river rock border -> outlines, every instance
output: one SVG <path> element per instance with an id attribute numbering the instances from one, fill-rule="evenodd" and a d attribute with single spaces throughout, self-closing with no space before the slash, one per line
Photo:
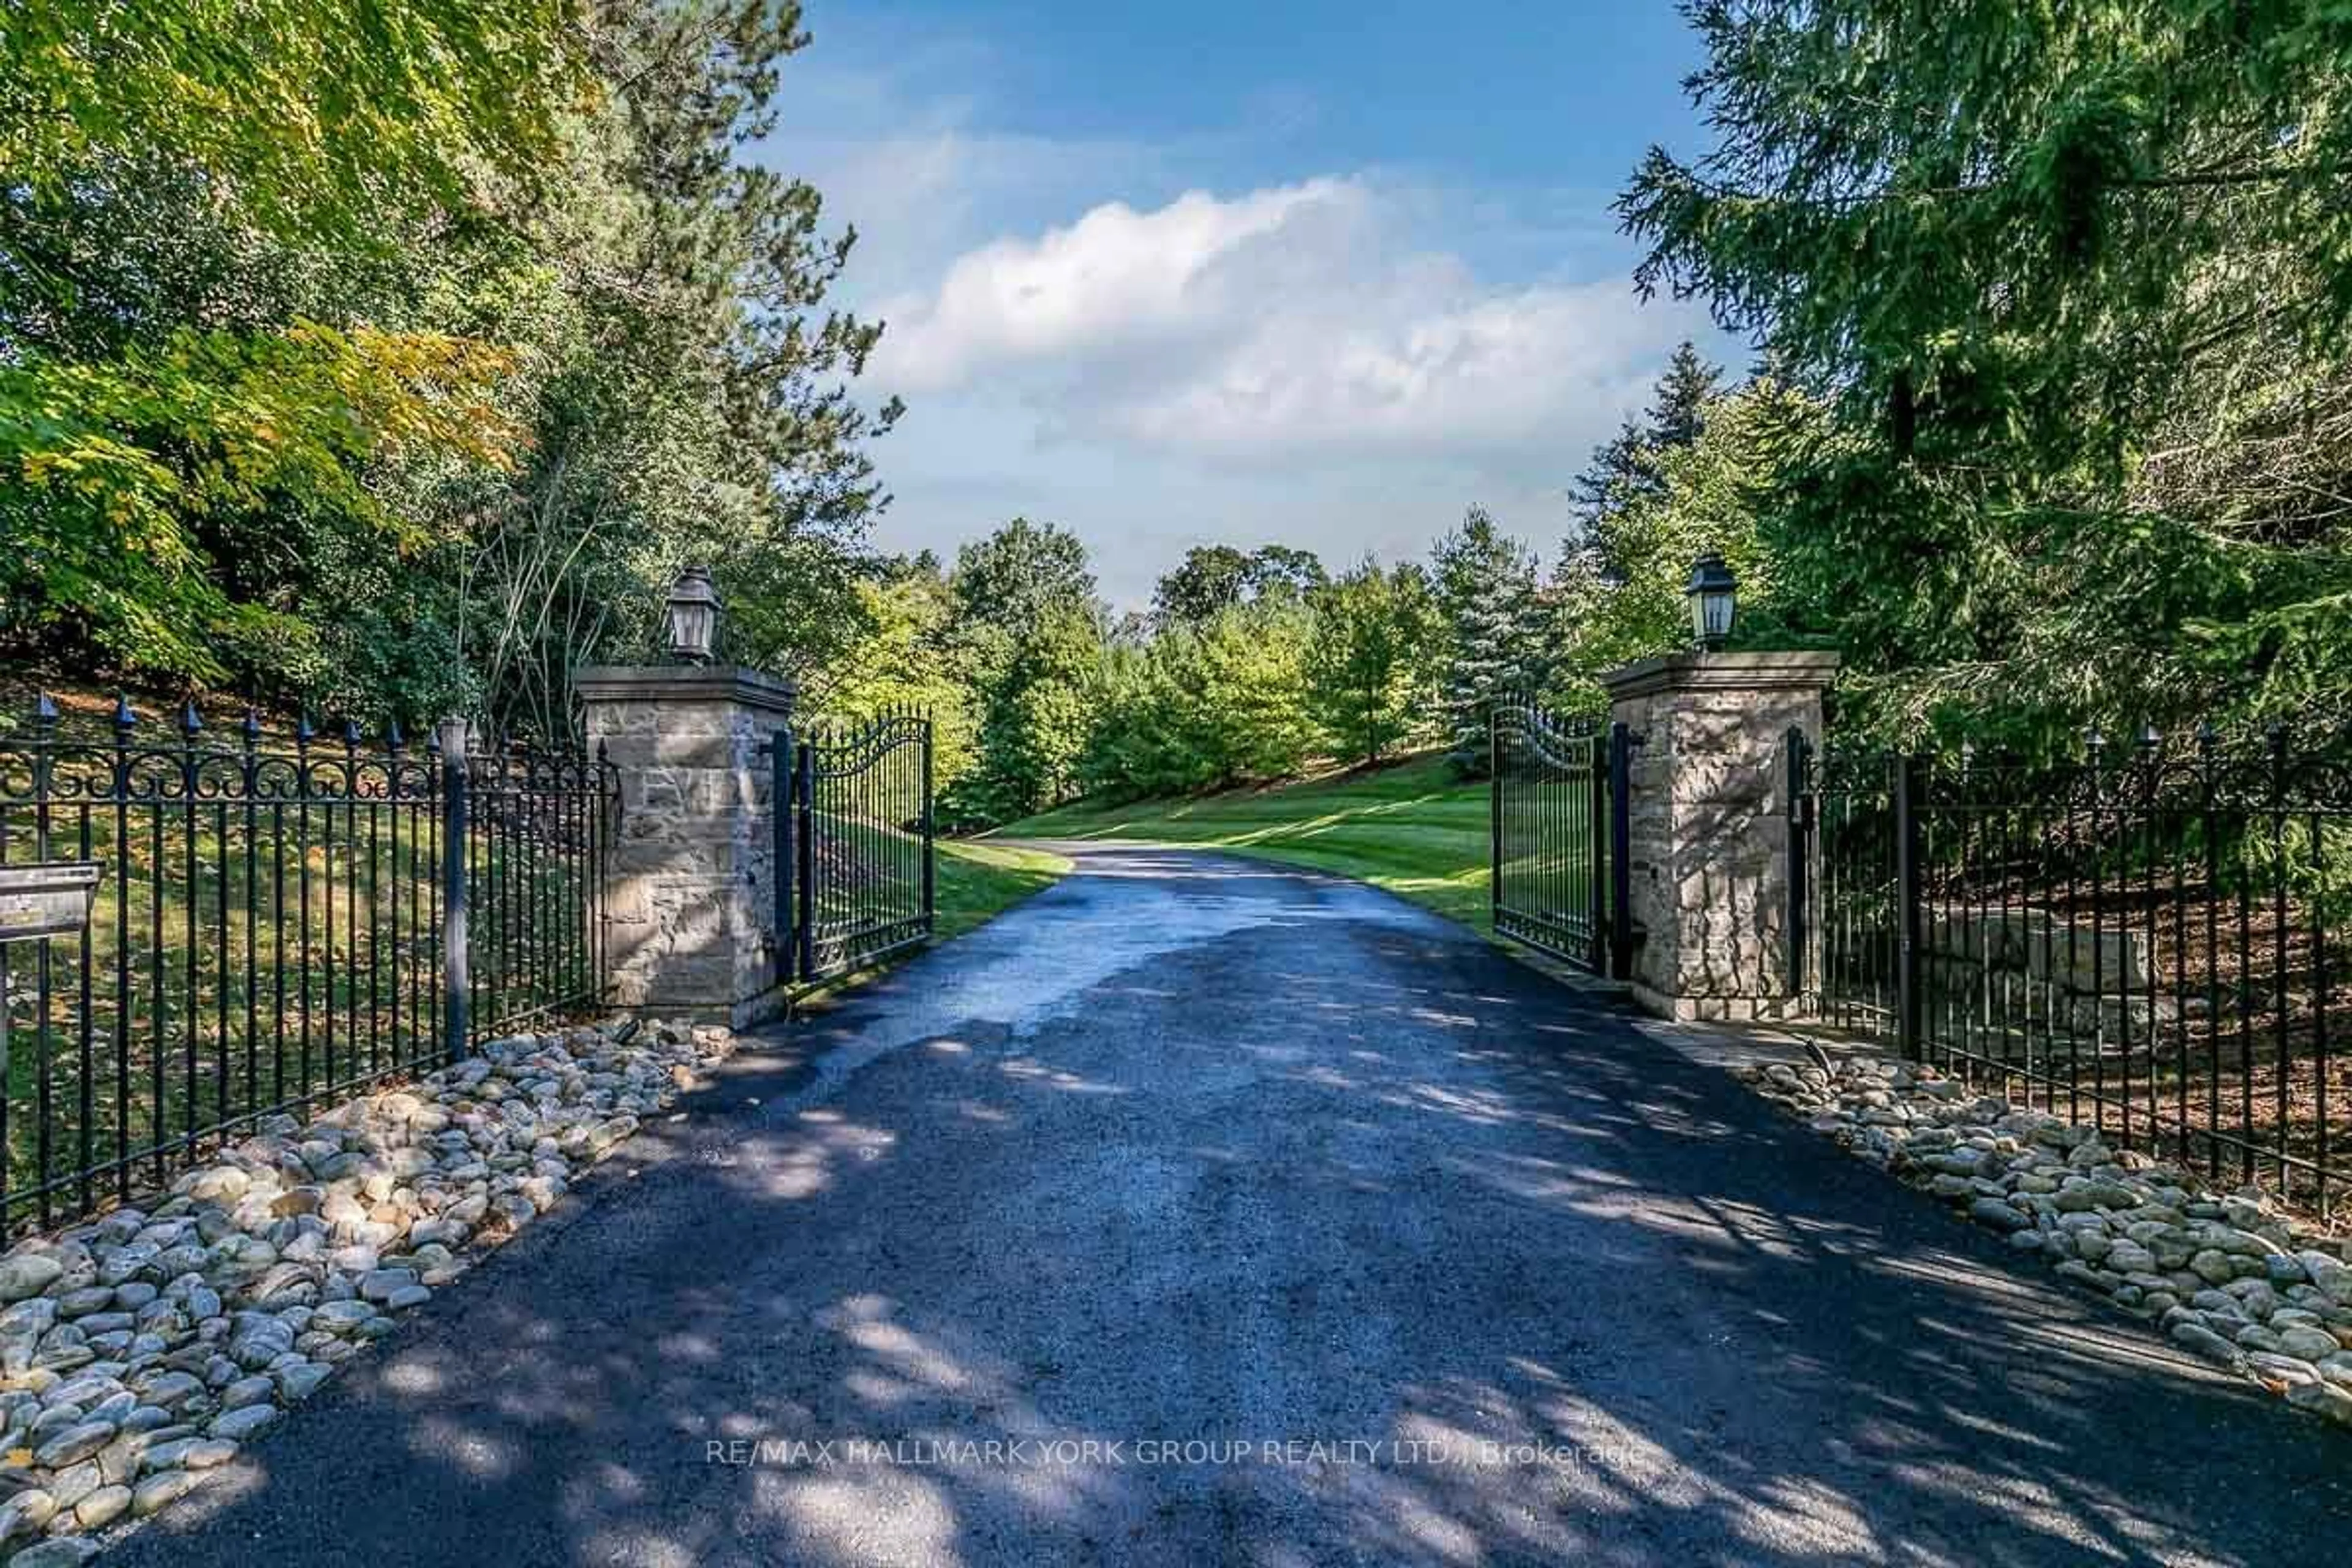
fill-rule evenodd
<path id="1" fill-rule="evenodd" d="M 1834 1059 L 1819 1053 L 1811 1064 L 1735 1065 L 1733 1074 L 1864 1159 L 1949 1204 L 1972 1221 L 2006 1234 L 2012 1247 L 2047 1258 L 2060 1275 L 2158 1324 L 2180 1346 L 2255 1380 L 2299 1407 L 2352 1427 L 2352 1240 L 2319 1231 L 2281 1210 L 2258 1188 L 2214 1191 L 2193 1172 L 2105 1143 L 2092 1128 L 1985 1095 L 1932 1069 L 1861 1054 Z"/>
<path id="2" fill-rule="evenodd" d="M 291 1405 L 318 1390 L 341 1361 L 394 1331 L 395 1320 L 554 1205 L 578 1171 L 605 1157 L 734 1045 L 725 1028 L 627 1024 L 526 1035 L 487 1044 L 464 1062 L 411 1084 L 364 1095 L 301 1121 L 279 1115 L 173 1184 L 165 1199 L 19 1244 L 0 1258 L 0 1542 L 11 1568 L 80 1563 L 100 1550 L 94 1533 L 156 1512 L 200 1486 Z"/>

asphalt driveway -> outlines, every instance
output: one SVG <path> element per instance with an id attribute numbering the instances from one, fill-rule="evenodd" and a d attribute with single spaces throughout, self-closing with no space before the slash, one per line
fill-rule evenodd
<path id="1" fill-rule="evenodd" d="M 728 1068 L 677 1120 L 649 1129 L 540 1226 L 473 1271 L 246 1453 L 236 1474 L 142 1531 L 109 1559 L 120 1564 L 1038 1564 L 2321 1563 L 2340 1554 L 2352 1511 L 2352 1439 L 2211 1373 L 1786 1121 L 1736 1086 L 1446 923 L 1359 885 L 1192 852 L 1091 849 L 1065 883 Z"/>

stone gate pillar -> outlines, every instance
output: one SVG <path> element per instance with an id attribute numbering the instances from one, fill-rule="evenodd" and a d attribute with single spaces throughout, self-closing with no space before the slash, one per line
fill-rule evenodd
<path id="1" fill-rule="evenodd" d="M 1615 720 L 1627 724 L 1641 741 L 1631 757 L 1629 903 L 1636 932 L 1633 978 L 1635 998 L 1653 1012 L 1681 1019 L 1738 1020 L 1780 1017 L 1795 1010 L 1788 984 L 1789 802 L 1785 735 L 1793 725 L 1820 741 L 1822 694 L 1840 666 L 1837 654 L 1811 652 L 1686 652 L 1644 660 L 1602 677 Z"/>
<path id="2" fill-rule="evenodd" d="M 601 746 L 618 774 L 620 806 L 604 889 L 608 967 L 616 1005 L 748 1026 L 782 1010 L 772 950 L 773 878 L 772 764 L 764 748 L 793 711 L 795 687 L 747 668 L 584 668 L 574 677 L 592 755 Z"/>

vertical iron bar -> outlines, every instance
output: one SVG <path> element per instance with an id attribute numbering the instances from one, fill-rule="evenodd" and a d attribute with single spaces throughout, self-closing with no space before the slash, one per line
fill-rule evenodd
<path id="1" fill-rule="evenodd" d="M 367 1072 L 373 1074 L 380 1068 L 382 1009 L 380 903 L 382 889 L 382 802 L 372 795 L 365 799 L 368 828 L 365 856 L 367 924 Z M 356 759 L 357 726 L 347 725 L 347 744 Z M 352 788 L 354 809 L 358 809 L 362 797 L 355 761 Z"/>
<path id="2" fill-rule="evenodd" d="M 78 1110 L 79 1185 L 79 1211 L 87 1214 L 94 1205 L 95 1129 L 94 1082 L 96 1070 L 93 1007 L 93 921 L 86 916 L 79 931 L 78 982 L 79 1089 Z M 78 857 L 85 865 L 92 860 L 91 804 L 86 791 L 78 805 Z M 0 1144 L 0 1157 L 5 1157 L 5 1146 Z M 5 1076 L 0 1076 L 0 1086 L 5 1086 Z"/>
<path id="3" fill-rule="evenodd" d="M 53 1068 L 51 1047 L 52 969 L 52 939 L 44 935 L 35 940 L 36 972 L 34 1047 L 37 1074 L 38 1123 L 37 1140 L 37 1179 L 39 1184 L 38 1212 L 41 1227 L 47 1229 L 53 1222 L 53 1196 L 49 1183 L 53 1171 Z"/>
<path id="4" fill-rule="evenodd" d="M 2104 740 L 2095 731 L 2090 739 L 2093 803 L 2090 828 L 2091 878 L 2091 927 L 2090 946 L 2093 991 L 2091 1012 L 2093 1045 L 2094 1123 L 2102 1132 L 2105 1131 L 2108 1108 L 2105 1078 L 2106 1032 L 2104 1009 L 2105 846 L 2103 827 L 2105 781 L 2102 766 Z M 2122 1135 L 2128 1139 L 2129 1126 L 2126 1115 Z"/>
<path id="5" fill-rule="evenodd" d="M 443 1055 L 448 1062 L 462 1060 L 467 1053 L 471 980 L 468 963 L 468 891 L 466 851 L 468 841 L 468 785 L 466 750 L 461 738 L 458 744 L 444 747 L 442 761 L 443 926 Z M 463 725 L 456 726 L 462 738 Z"/>
<path id="6" fill-rule="evenodd" d="M 792 730 L 788 726 L 776 731 L 771 743 L 772 794 L 775 864 L 773 926 L 776 935 L 780 983 L 790 985 L 799 978 L 796 944 L 798 870 L 796 843 L 795 758 Z"/>
<path id="7" fill-rule="evenodd" d="M 1504 905 L 1504 868 L 1505 837 L 1503 826 L 1504 787 L 1500 758 L 1501 746 L 1499 733 L 1503 711 L 1499 704 L 1489 707 L 1489 740 L 1490 879 L 1490 925 L 1498 923 Z"/>
<path id="8" fill-rule="evenodd" d="M 2078 921 L 2080 907 L 2080 851 L 2077 840 L 2078 814 L 2072 788 L 2063 804 L 2063 821 L 2066 882 L 2064 928 L 2065 964 L 2062 971 L 2056 964 L 2056 931 L 2051 933 L 2048 961 L 2045 965 L 2048 1005 L 2054 1020 L 2063 1006 L 2067 1054 L 2067 1121 L 2080 1121 L 2080 1051 L 2072 984 L 2075 971 Z M 2072 782 L 2095 795 L 2087 766 L 2072 773 Z"/>
<path id="9" fill-rule="evenodd" d="M 1636 742 L 1629 727 L 1621 721 L 1612 721 L 1609 731 L 1611 816 L 1610 865 L 1611 890 L 1611 973 L 1613 979 L 1629 982 L 1633 976 L 1630 844 L 1630 781 L 1631 752 Z"/>
<path id="10" fill-rule="evenodd" d="M 2176 1157 L 2184 1169 L 2194 1169 L 2190 1141 L 2192 1076 L 2190 1062 L 2187 988 L 2189 970 L 2187 917 L 2187 862 L 2189 822 L 2176 791 L 2170 822 L 2172 872 L 2172 964 L 2177 1122 Z"/>
<path id="11" fill-rule="evenodd" d="M 594 942 L 594 981 L 600 998 L 605 994 L 609 982 L 609 915 L 607 899 L 611 836 L 620 807 L 618 773 L 609 764 L 609 752 L 604 742 L 600 739 L 595 761 L 598 784 L 594 867 L 591 880 L 595 903 Z"/>
<path id="12" fill-rule="evenodd" d="M 1908 1061 L 1921 1060 L 1922 998 L 1919 978 L 1922 904 L 1919 826 L 1916 808 L 1924 765 L 1921 758 L 1906 754 L 1895 759 L 1892 781 L 1898 918 L 1896 991 L 1899 1053 Z"/>
<path id="13" fill-rule="evenodd" d="M 425 859 L 426 933 L 424 976 L 424 1004 L 427 1026 L 418 1055 L 421 1059 L 443 1048 L 446 989 L 444 968 L 446 904 L 441 897 L 446 864 L 445 805 L 446 785 L 443 778 L 447 763 L 440 744 L 438 725 L 428 729 L 426 744 L 427 764 L 425 784 L 428 803 L 419 813 L 425 839 Z"/>
<path id="14" fill-rule="evenodd" d="M 52 941 L 45 935 L 35 940 L 35 1008 L 33 1039 L 37 1077 L 37 1117 L 36 1184 L 39 1190 L 37 1208 L 41 1226 L 46 1229 L 52 1221 L 52 1204 L 54 1091 L 51 1045 L 52 972 Z M 58 711 L 46 692 L 37 696 L 33 735 L 35 818 L 32 860 L 37 865 L 50 855 L 51 811 Z"/>
<path id="15" fill-rule="evenodd" d="M 389 813 L 389 861 L 393 889 L 390 917 L 393 953 L 388 1026 L 389 1054 L 394 1064 L 404 1064 L 408 1056 L 403 1046 L 402 1005 L 410 972 L 404 919 L 413 905 L 413 885 L 408 868 L 403 865 L 401 849 L 402 804 L 402 737 L 396 719 L 389 723 L 386 738 L 386 786 L 383 809 Z"/>
<path id="16" fill-rule="evenodd" d="M 112 786 L 114 815 L 115 924 L 115 1147 L 116 1195 L 119 1202 L 128 1203 L 131 1188 L 131 1114 L 135 1095 L 130 1053 L 130 1036 L 133 1009 L 130 963 L 129 919 L 129 864 L 131 854 L 128 806 L 130 789 L 130 739 L 136 717 L 120 691 L 115 712 Z M 0 1087 L 5 1083 L 5 1063 L 0 1063 Z M 0 1016 L 0 1037 L 5 1037 L 5 1016 Z M 0 1136 L 0 1150 L 5 1147 L 5 1136 Z"/>
<path id="17" fill-rule="evenodd" d="M 215 971 L 215 1120 L 226 1122 L 229 1114 L 231 1073 L 229 941 L 231 928 L 229 908 L 230 859 L 227 802 L 224 797 L 215 800 L 214 812 L 216 939 Z"/>
<path id="18" fill-rule="evenodd" d="M 2142 890 L 2146 943 L 2144 954 L 2147 1014 L 2143 1033 L 2147 1058 L 2144 1078 L 2148 1098 L 2147 1134 L 2152 1150 L 2161 1146 L 2158 1069 L 2159 1034 L 2157 991 L 2159 964 L 2158 932 L 2158 894 L 2156 868 L 2160 856 L 2159 815 L 2158 737 L 2152 728 L 2144 728 L 2140 738 L 2143 765 L 2142 816 Z"/>
<path id="19" fill-rule="evenodd" d="M 921 777 L 920 781 L 922 917 L 925 934 L 932 934 L 936 928 L 936 832 L 934 823 L 934 734 L 931 718 L 927 714 L 919 720 Z"/>
<path id="20" fill-rule="evenodd" d="M 193 1147 L 201 1097 L 198 1056 L 202 1008 L 198 976 L 197 906 L 200 900 L 198 888 L 197 766 L 195 757 L 195 735 L 202 727 L 192 700 L 184 707 L 182 724 L 184 734 L 183 770 L 184 805 L 183 810 L 184 883 L 184 926 L 185 946 L 184 955 L 184 1060 L 186 1095 L 183 1117 L 185 1137 L 184 1151 Z"/>
<path id="21" fill-rule="evenodd" d="M 282 798 L 271 800 L 272 852 L 271 864 L 272 962 L 274 1003 L 273 1020 L 272 1100 L 281 1106 L 286 1103 L 285 1060 L 288 956 L 284 929 L 285 898 L 286 827 Z"/>
<path id="22" fill-rule="evenodd" d="M 2271 766 L 2269 784 L 2273 807 L 2273 952 L 2276 1054 L 2274 1092 L 2276 1121 L 2273 1140 L 2277 1157 L 2281 1196 L 2293 1197 L 2294 1179 L 2289 1155 L 2291 1055 L 2288 937 L 2289 925 L 2287 847 L 2287 744 L 2284 728 L 2273 725 L 2267 733 Z"/>
<path id="23" fill-rule="evenodd" d="M 2205 869 L 2206 1053 L 2208 1070 L 2207 1175 L 2219 1180 L 2223 1147 L 2219 1136 L 2221 1127 L 2221 1040 L 2223 1026 L 2220 998 L 2219 927 L 2221 889 L 2221 870 L 2214 750 L 2217 735 L 2210 723 L 2200 726 L 2198 736 Z"/>
<path id="24" fill-rule="evenodd" d="M 248 1112 L 257 1110 L 257 958 L 258 788 L 257 747 L 260 728 L 257 713 L 248 707 L 243 724 L 243 766 L 239 776 L 243 798 L 244 876 L 246 953 L 243 976 L 245 1076 L 244 1110 Z"/>
<path id="25" fill-rule="evenodd" d="M 166 932 L 163 891 L 167 874 L 163 825 L 166 806 L 160 777 L 152 794 L 149 820 L 149 929 L 152 938 L 149 969 L 153 1034 L 150 1061 L 151 1094 L 149 1123 L 155 1182 L 161 1186 L 165 1175 L 165 1144 L 167 1126 L 166 1093 L 169 1051 L 167 1028 Z"/>
<path id="26" fill-rule="evenodd" d="M 2236 869 L 2236 896 L 2238 969 L 2236 1005 L 2239 1024 L 2240 1119 L 2237 1132 L 2243 1182 L 2256 1180 L 2256 1154 L 2252 1133 L 2254 1122 L 2254 1085 L 2252 1037 L 2254 948 L 2250 917 L 2252 883 L 2251 862 L 2253 835 L 2258 831 L 2251 810 L 2245 816 Z"/>
<path id="27" fill-rule="evenodd" d="M 311 1085 L 312 1052 L 310 868 L 310 813 L 314 777 L 308 749 L 313 731 L 307 712 L 299 717 L 296 733 L 298 795 L 298 874 L 300 1016 L 297 1094 L 307 1098 Z"/>
<path id="28" fill-rule="evenodd" d="M 793 760 L 793 808 L 796 816 L 797 888 L 798 900 L 794 927 L 797 942 L 797 977 L 803 983 L 814 978 L 815 875 L 814 785 L 814 751 L 806 740 L 796 747 Z"/>
<path id="29" fill-rule="evenodd" d="M 2310 901 L 2312 924 L 2314 1029 L 2312 1049 L 2315 1073 L 2317 1205 L 2323 1222 L 2329 1215 L 2331 1174 L 2330 1079 L 2332 1068 L 2328 1023 L 2329 984 L 2326 921 L 2329 893 L 2329 863 L 2325 835 L 2326 821 L 2315 803 L 2312 807 L 2309 822 L 2315 884 Z"/>
<path id="30" fill-rule="evenodd" d="M 337 1082 L 335 1049 L 338 1001 L 336 986 L 336 867 L 335 856 L 337 797 L 331 796 L 322 801 L 321 841 L 323 858 L 323 964 L 321 993 L 324 1024 L 321 1046 L 323 1057 L 323 1086 L 331 1086 Z M 347 774 L 343 781 L 343 795 L 348 795 L 350 782 Z"/>
<path id="31" fill-rule="evenodd" d="M 1796 1005 L 1805 990 L 1808 911 L 1811 814 L 1808 740 L 1802 729 L 1792 726 L 1787 732 L 1786 825 L 1787 863 L 1787 916 L 1785 925 L 1786 988 L 1792 1004 Z"/>
<path id="32" fill-rule="evenodd" d="M 1595 975 L 1606 973 L 1609 891 L 1605 872 L 1611 862 L 1609 844 L 1608 772 L 1602 753 L 1606 742 L 1598 731 L 1587 738 L 1582 747 L 1586 771 L 1585 808 L 1589 819 L 1585 826 L 1584 847 L 1587 856 L 1585 901 L 1588 915 L 1587 965 Z"/>
<path id="33" fill-rule="evenodd" d="M 2003 824 L 2003 859 L 2007 870 L 2004 898 L 2004 941 L 2013 932 L 2025 943 L 2011 968 L 2021 977 L 2010 982 L 2014 995 L 2023 1004 L 2022 1036 L 2030 1106 L 2033 1104 L 2033 1088 L 2038 1085 L 2044 1110 L 2054 1103 L 2054 1087 L 2049 1082 L 2048 1016 L 2046 1008 L 2040 1022 L 2044 1054 L 2037 1066 L 2034 1055 L 2037 1039 L 2032 966 L 2032 925 L 2030 900 L 2042 887 L 2039 874 L 2029 879 L 2023 847 L 2031 834 L 2038 843 L 2047 835 L 2034 835 L 2027 816 L 2029 795 L 2014 772 L 2005 784 Z M 2038 858 L 2031 863 L 2037 874 L 2045 868 Z"/>

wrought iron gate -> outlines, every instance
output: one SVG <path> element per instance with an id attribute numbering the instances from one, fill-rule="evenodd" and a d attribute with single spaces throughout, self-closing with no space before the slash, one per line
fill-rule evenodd
<path id="1" fill-rule="evenodd" d="M 803 985 L 856 970 L 887 954 L 929 940 L 935 924 L 936 888 L 932 788 L 932 721 L 919 712 L 890 710 L 864 724 L 834 726 L 819 723 L 779 733 L 775 742 L 776 922 L 781 982 Z"/>
<path id="2" fill-rule="evenodd" d="M 1627 781 L 1632 739 L 1626 725 L 1562 718 L 1530 701 L 1497 705 L 1490 713 L 1491 894 L 1494 929 L 1502 935 L 1601 974 L 1630 977 L 1632 940 L 1627 883 Z"/>

